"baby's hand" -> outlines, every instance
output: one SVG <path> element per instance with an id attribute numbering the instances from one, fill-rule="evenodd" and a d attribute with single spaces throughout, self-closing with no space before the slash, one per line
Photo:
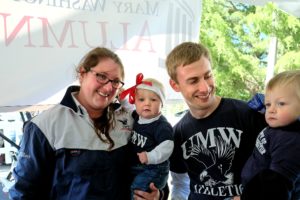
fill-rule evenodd
<path id="1" fill-rule="evenodd" d="M 148 160 L 146 152 L 140 152 L 142 153 L 137 153 L 138 156 L 141 163 L 143 164 L 147 164 L 148 162 Z"/>

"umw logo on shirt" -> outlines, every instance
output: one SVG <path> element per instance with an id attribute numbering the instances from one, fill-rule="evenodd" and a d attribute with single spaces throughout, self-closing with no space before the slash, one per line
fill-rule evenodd
<path id="1" fill-rule="evenodd" d="M 235 148 L 239 148 L 241 140 L 241 136 L 243 132 L 240 130 L 228 127 L 219 127 L 206 130 L 206 134 L 199 132 L 194 135 L 186 140 L 181 146 L 183 153 L 183 157 L 189 165 L 190 171 L 192 171 L 198 181 L 207 187 L 217 187 L 221 185 L 228 185 L 233 184 L 233 172 L 231 171 L 232 161 L 234 157 L 235 152 Z"/>
<path id="2" fill-rule="evenodd" d="M 137 146 L 139 146 L 143 148 L 145 146 L 147 139 L 148 138 L 134 131 L 133 132 L 131 139 L 131 142 Z"/>
<path id="3" fill-rule="evenodd" d="M 183 155 L 185 159 L 188 159 L 191 155 L 192 150 L 194 146 L 202 146 L 206 149 L 207 148 L 212 148 L 216 147 L 218 142 L 216 138 L 220 137 L 227 144 L 231 144 L 238 149 L 241 141 L 241 136 L 243 131 L 236 129 L 228 127 L 219 127 L 217 128 L 212 128 L 207 130 L 206 135 L 201 132 L 196 133 L 196 134 L 191 137 L 181 145 L 184 155 Z"/>

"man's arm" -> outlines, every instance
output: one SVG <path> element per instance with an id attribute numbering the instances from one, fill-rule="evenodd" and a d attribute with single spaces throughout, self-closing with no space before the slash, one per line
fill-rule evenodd
<path id="1" fill-rule="evenodd" d="M 190 182 L 190 180 L 187 173 L 180 173 L 170 172 L 171 176 L 171 200 L 187 200 L 190 192 L 189 186 Z"/>

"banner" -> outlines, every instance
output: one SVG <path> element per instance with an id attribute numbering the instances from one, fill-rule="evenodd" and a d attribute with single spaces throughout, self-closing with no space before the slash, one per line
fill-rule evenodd
<path id="1" fill-rule="evenodd" d="M 67 86 L 76 83 L 76 74 L 75 70 L 80 60 L 88 51 L 97 46 L 107 47 L 115 52 L 120 56 L 125 67 L 125 88 L 134 85 L 136 74 L 142 72 L 144 76 L 156 78 L 164 83 L 169 98 L 176 98 L 168 83 L 169 78 L 165 68 L 165 59 L 170 50 L 183 41 L 198 41 L 201 17 L 202 0 L 123 0 L 119 1 L 105 0 L 1 0 L 0 7 L 0 77 L 1 85 L 0 112 L 13 111 L 21 109 L 29 109 L 30 106 L 41 107 L 60 102 Z"/>

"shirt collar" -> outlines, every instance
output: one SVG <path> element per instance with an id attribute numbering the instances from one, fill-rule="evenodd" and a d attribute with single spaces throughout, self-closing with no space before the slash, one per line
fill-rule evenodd
<path id="1" fill-rule="evenodd" d="M 144 118 L 140 116 L 139 117 L 138 123 L 141 124 L 148 124 L 158 120 L 162 114 L 159 114 L 159 115 L 153 118 L 149 119 Z"/>
<path id="2" fill-rule="evenodd" d="M 76 94 L 77 96 L 78 92 L 72 92 L 71 95 L 78 109 L 77 108 L 77 113 L 81 115 L 82 116 L 87 116 L 87 117 L 89 116 L 87 110 L 83 107 L 85 106 L 82 106 L 75 96 Z"/>

